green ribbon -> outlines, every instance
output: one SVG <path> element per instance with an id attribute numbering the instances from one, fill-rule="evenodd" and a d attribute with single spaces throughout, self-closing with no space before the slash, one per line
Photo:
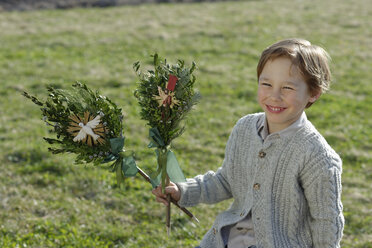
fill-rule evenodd
<path id="1" fill-rule="evenodd" d="M 155 147 L 160 148 L 165 147 L 165 144 L 160 134 L 160 133 L 157 128 L 152 128 L 149 130 L 149 134 L 150 142 L 148 146 L 149 148 L 153 148 Z"/>
<path id="2" fill-rule="evenodd" d="M 124 154 L 127 152 L 123 151 L 124 145 L 125 137 L 122 137 L 110 139 L 111 153 L 106 157 L 102 163 L 107 163 L 116 160 L 111 166 L 112 172 L 116 172 L 116 176 L 117 182 L 120 188 L 123 188 L 124 177 L 134 177 L 138 172 L 138 168 L 135 161 L 133 156 L 133 152 L 130 153 L 130 155 Z"/>
<path id="3" fill-rule="evenodd" d="M 164 190 L 166 179 L 167 174 L 170 180 L 176 183 L 181 182 L 185 182 L 186 179 L 181 169 L 174 153 L 167 147 L 165 147 L 165 143 L 161 137 L 159 132 L 157 128 L 151 128 L 149 131 L 150 142 L 148 146 L 150 148 L 158 148 L 155 150 L 157 157 L 158 166 L 157 171 L 155 176 L 151 178 L 151 183 L 154 188 L 160 184 L 160 181 Z"/>

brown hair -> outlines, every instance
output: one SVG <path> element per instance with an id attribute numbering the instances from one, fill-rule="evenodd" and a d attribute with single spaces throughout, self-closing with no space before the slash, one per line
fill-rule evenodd
<path id="1" fill-rule="evenodd" d="M 331 78 L 331 74 L 329 66 L 330 57 L 324 49 L 316 45 L 312 45 L 309 41 L 303 39 L 293 38 L 280 41 L 275 43 L 263 51 L 257 66 L 257 77 L 258 79 L 266 63 L 270 60 L 280 57 L 288 57 L 292 62 L 298 68 L 309 88 L 310 94 L 313 95 L 324 92 L 329 89 Z M 306 107 L 310 107 L 312 103 L 308 103 Z"/>

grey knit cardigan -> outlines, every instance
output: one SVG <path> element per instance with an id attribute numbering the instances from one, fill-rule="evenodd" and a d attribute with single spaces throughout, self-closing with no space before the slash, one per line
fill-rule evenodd
<path id="1" fill-rule="evenodd" d="M 203 248 L 224 248 L 228 237 L 227 226 L 240 222 L 251 211 L 258 248 L 274 248 L 339 247 L 344 225 L 344 218 L 342 213 L 341 192 L 341 183 L 342 161 L 336 152 L 332 149 L 309 121 L 298 131 L 293 135 L 283 138 L 273 139 L 263 142 L 258 135 L 256 125 L 259 118 L 265 118 L 264 113 L 246 115 L 238 121 L 231 134 L 227 143 L 223 165 L 215 173 L 211 171 L 182 183 L 177 184 L 181 191 L 180 205 L 187 207 L 202 203 L 212 204 L 233 197 L 234 201 L 229 209 L 217 216 L 212 228 L 205 235 L 200 245 Z"/>

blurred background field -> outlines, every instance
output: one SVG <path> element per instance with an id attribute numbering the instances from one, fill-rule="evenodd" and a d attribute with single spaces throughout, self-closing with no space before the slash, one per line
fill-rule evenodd
<path id="1" fill-rule="evenodd" d="M 47 93 L 44 86 L 51 84 L 65 89 L 78 80 L 108 96 L 123 109 L 127 149 L 136 151 L 139 166 L 149 173 L 156 169 L 154 151 L 148 148 L 148 128 L 139 117 L 139 108 L 133 94 L 137 80 L 131 66 L 139 59 L 146 68 L 151 62 L 150 55 L 156 52 L 174 63 L 179 57 L 190 64 L 194 60 L 198 66 L 196 85 L 203 98 L 188 118 L 186 132 L 174 142 L 173 148 L 187 177 L 217 169 L 222 163 L 225 144 L 233 126 L 240 117 L 260 110 L 256 100 L 256 65 L 261 51 L 277 40 L 290 37 L 301 37 L 324 47 L 332 56 L 333 88 L 306 112 L 308 117 L 343 159 L 343 200 L 346 223 L 342 247 L 372 247 L 372 70 L 372 2 L 368 0 L 353 2 L 336 0 L 322 1 L 286 0 L 281 1 L 250 1 L 177 4 L 148 4 L 102 8 L 77 8 L 65 10 L 38 10 L 27 12 L 0 12 L 0 247 L 195 247 L 210 227 L 216 215 L 229 206 L 231 200 L 212 206 L 202 205 L 189 209 L 201 220 L 199 225 L 192 224 L 183 213 L 173 208 L 173 231 L 169 239 L 165 230 L 164 207 L 156 203 L 151 193 L 151 186 L 140 177 L 127 179 L 124 190 L 118 190 L 114 175 L 104 170 L 87 165 L 74 165 L 72 155 L 51 155 L 41 137 L 50 135 L 41 119 L 39 108 L 20 95 L 23 89 L 44 99 Z"/>
<path id="2" fill-rule="evenodd" d="M 225 0 L 0 0 L 0 10 L 13 11 L 23 11 L 43 9 L 64 9 L 80 7 L 96 7 L 100 8 L 117 6 L 128 5 L 135 5 L 147 3 L 179 3 L 202 2 L 206 2 L 227 1 Z"/>

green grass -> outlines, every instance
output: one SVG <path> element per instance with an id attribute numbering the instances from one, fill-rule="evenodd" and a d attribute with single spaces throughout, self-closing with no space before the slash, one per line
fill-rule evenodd
<path id="1" fill-rule="evenodd" d="M 172 210 L 173 232 L 167 239 L 164 223 L 165 208 L 155 202 L 150 185 L 140 178 L 127 179 L 124 192 L 117 188 L 114 175 L 104 170 L 87 165 L 73 165 L 73 155 L 53 156 L 47 152 L 47 146 L 41 137 L 50 135 L 42 121 L 38 108 L 20 94 L 23 89 L 42 98 L 46 96 L 45 85 L 50 84 L 66 88 L 78 79 L 113 99 L 122 108 L 125 115 L 126 148 L 136 151 L 139 166 L 148 172 L 155 170 L 156 164 L 153 150 L 147 148 L 148 127 L 139 118 L 139 108 L 132 93 L 136 86 L 136 78 L 131 65 L 140 59 L 146 67 L 150 65 L 150 57 L 155 51 L 174 62 L 179 58 L 198 62 L 197 86 L 203 97 L 187 121 L 187 131 L 172 145 L 187 177 L 217 169 L 222 163 L 225 143 L 234 124 L 241 116 L 261 110 L 256 102 L 256 85 L 255 68 L 261 51 L 276 40 L 291 37 L 302 37 L 324 47 L 332 56 L 333 88 L 306 112 L 309 118 L 343 159 L 343 200 L 346 223 L 342 247 L 372 247 L 372 120 L 369 116 L 372 112 L 372 3 L 367 0 L 354 2 L 331 0 L 298 1 L 286 0 L 282 1 L 253 1 L 183 4 L 144 5 L 101 9 L 79 9 L 0 13 L 0 247 L 194 247 L 210 227 L 217 213 L 228 207 L 231 201 L 210 206 L 202 205 L 190 209 L 202 222 L 196 226 L 179 210 Z"/>

